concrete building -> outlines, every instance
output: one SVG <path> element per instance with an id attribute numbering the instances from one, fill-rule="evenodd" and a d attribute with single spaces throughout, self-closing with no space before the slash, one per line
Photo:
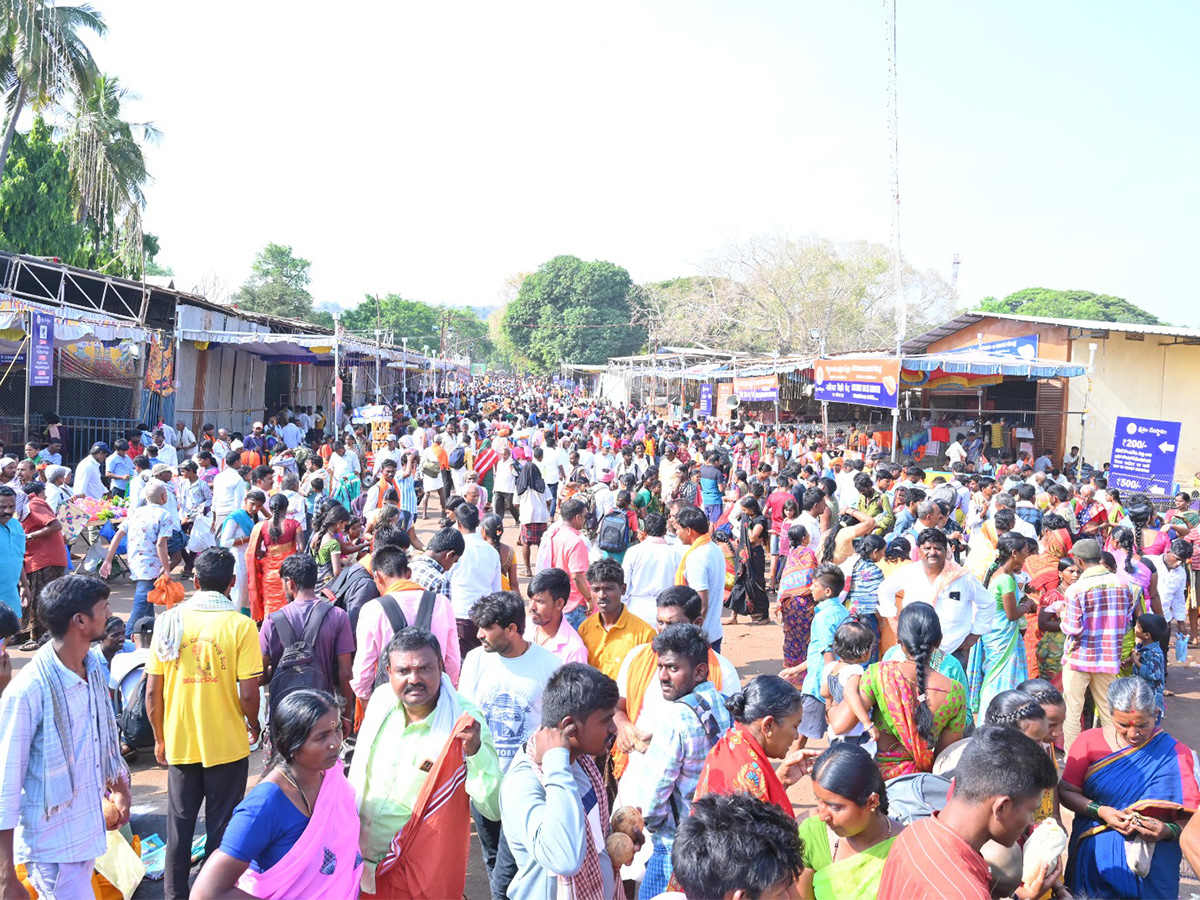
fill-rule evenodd
<path id="1" fill-rule="evenodd" d="M 1117 417 L 1126 416 L 1182 422 L 1175 479 L 1189 485 L 1194 472 L 1200 471 L 1200 427 L 1196 427 L 1190 387 L 1200 379 L 1200 329 L 973 312 L 967 312 L 904 343 L 904 354 L 923 354 L 978 347 L 996 348 L 999 341 L 1017 355 L 1093 366 L 1092 376 L 983 387 L 983 408 L 1029 410 L 1035 418 L 1034 434 L 1038 450 L 1049 449 L 1057 461 L 1070 446 L 1082 446 L 1086 460 L 1097 464 L 1110 460 Z M 950 409 L 970 409 L 976 402 L 974 389 L 969 397 L 932 393 L 932 403 Z"/>

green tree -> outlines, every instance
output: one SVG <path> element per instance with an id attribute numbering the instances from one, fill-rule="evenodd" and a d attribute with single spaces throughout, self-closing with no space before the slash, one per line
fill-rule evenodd
<path id="1" fill-rule="evenodd" d="M 502 321 L 502 331 L 514 347 L 529 358 L 537 369 L 548 372 L 564 361 L 587 364 L 599 364 L 611 357 L 626 355 L 643 346 L 646 337 L 644 327 L 634 322 L 634 310 L 631 300 L 632 280 L 625 269 L 605 261 L 585 262 L 573 256 L 562 255 L 549 261 L 523 280 L 516 298 L 507 306 Z"/>
<path id="2" fill-rule="evenodd" d="M 73 184 L 68 154 L 53 139 L 50 128 L 39 116 L 28 133 L 15 135 L 8 165 L 0 185 L 0 245 L 10 251 L 29 255 L 58 257 L 75 264 L 85 236 L 84 229 L 76 222 Z"/>
<path id="3" fill-rule="evenodd" d="M 0 148 L 0 177 L 2 177 L 20 114 L 29 102 L 37 112 L 60 99 L 69 89 L 79 95 L 87 95 L 97 72 L 96 64 L 82 37 L 85 30 L 103 37 L 107 29 L 102 17 L 89 3 L 76 6 L 61 5 L 43 0 L 0 0 L 0 92 L 7 97 L 8 118 Z"/>
<path id="4" fill-rule="evenodd" d="M 257 256 L 250 276 L 231 299 L 234 306 L 244 310 L 297 319 L 307 319 L 313 314 L 313 300 L 308 288 L 310 281 L 310 261 L 295 255 L 291 246 L 269 243 Z"/>
<path id="5" fill-rule="evenodd" d="M 979 304 L 978 311 L 1067 319 L 1077 319 L 1155 325 L 1166 324 L 1157 317 L 1124 299 L 1110 295 L 1074 290 L 1057 290 L 1041 288 L 1026 288 L 1001 299 L 986 297 Z"/>
<path id="6" fill-rule="evenodd" d="M 369 295 L 353 309 L 346 312 L 342 318 L 343 325 L 349 331 L 373 338 L 378 321 L 379 327 L 392 333 L 396 344 L 400 344 L 403 338 L 408 338 L 409 347 L 418 351 L 425 345 L 436 348 L 439 342 L 440 322 L 438 311 L 430 305 L 419 301 L 406 299 L 393 293 L 378 297 Z"/>

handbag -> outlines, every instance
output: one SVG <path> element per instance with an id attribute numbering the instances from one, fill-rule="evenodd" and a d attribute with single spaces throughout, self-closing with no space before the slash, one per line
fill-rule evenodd
<path id="1" fill-rule="evenodd" d="M 185 589 L 182 583 L 172 581 L 169 574 L 164 572 L 157 579 L 147 598 L 148 602 L 154 605 L 163 605 L 169 609 L 176 604 L 183 602 L 185 595 Z"/>

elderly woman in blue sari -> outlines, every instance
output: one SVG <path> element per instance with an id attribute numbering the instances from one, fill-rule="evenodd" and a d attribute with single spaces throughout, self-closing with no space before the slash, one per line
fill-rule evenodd
<path id="1" fill-rule="evenodd" d="M 968 683 L 967 704 L 975 720 L 997 694 L 1014 688 L 1029 677 L 1025 647 L 1020 627 L 1028 613 L 1036 611 L 1036 601 L 1021 599 L 1015 575 L 1020 572 L 1028 555 L 1025 537 L 1015 532 L 1007 532 L 998 539 L 996 556 L 982 581 L 994 600 L 996 611 L 990 631 L 979 639 L 971 648 L 967 665 Z"/>
<path id="2" fill-rule="evenodd" d="M 1114 679 L 1107 692 L 1113 724 L 1085 731 L 1071 745 L 1060 783 L 1060 803 L 1075 814 L 1069 850 L 1066 883 L 1074 894 L 1094 898 L 1178 898 L 1181 861 L 1180 834 L 1183 826 L 1200 805 L 1200 764 L 1194 752 L 1158 727 L 1159 713 L 1153 687 L 1137 676 Z"/>

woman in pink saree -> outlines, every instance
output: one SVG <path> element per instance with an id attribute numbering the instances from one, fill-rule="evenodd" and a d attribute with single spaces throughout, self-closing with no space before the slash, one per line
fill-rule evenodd
<path id="1" fill-rule="evenodd" d="M 340 713 L 333 697 L 321 691 L 300 688 L 289 693 L 279 703 L 269 725 L 274 752 L 267 773 L 236 808 L 218 850 L 206 863 L 190 894 L 193 900 L 234 897 L 279 899 L 309 897 L 327 900 L 351 900 L 358 897 L 363 860 L 359 852 L 359 819 L 355 794 L 345 777 L 339 755 L 342 737 Z"/>

